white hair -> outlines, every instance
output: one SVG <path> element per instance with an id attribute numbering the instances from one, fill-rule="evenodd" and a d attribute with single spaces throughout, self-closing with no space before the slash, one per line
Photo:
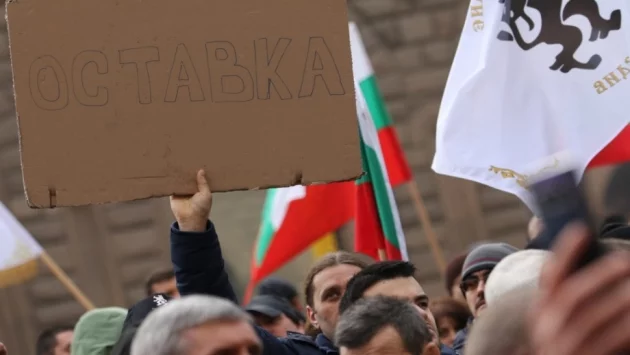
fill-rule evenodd
<path id="1" fill-rule="evenodd" d="M 182 337 L 182 332 L 209 322 L 224 321 L 251 321 L 250 316 L 238 306 L 227 300 L 217 297 L 194 295 L 175 300 L 153 311 L 142 323 L 132 343 L 131 355 L 180 355 L 186 352 L 186 343 Z"/>

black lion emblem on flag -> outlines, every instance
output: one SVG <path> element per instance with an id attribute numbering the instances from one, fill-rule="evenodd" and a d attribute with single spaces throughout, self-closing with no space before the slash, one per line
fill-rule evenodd
<path id="1" fill-rule="evenodd" d="M 514 41 L 525 51 L 529 50 L 542 43 L 550 44 L 558 44 L 562 46 L 562 50 L 556 57 L 555 63 L 550 66 L 551 70 L 567 73 L 574 69 L 594 70 L 599 66 L 602 60 L 601 56 L 594 53 L 587 62 L 580 62 L 574 57 L 583 42 L 582 32 L 579 28 L 564 23 L 568 18 L 574 15 L 582 15 L 589 21 L 592 29 L 589 40 L 593 42 L 599 39 L 606 39 L 610 32 L 620 30 L 622 21 L 620 9 L 612 11 L 609 19 L 605 19 L 600 13 L 597 0 L 570 0 L 563 8 L 563 0 L 499 0 L 504 6 L 502 21 L 509 25 L 511 32 L 501 31 L 498 35 L 498 40 L 509 41 Z M 541 18 L 541 26 L 539 35 L 532 42 L 525 42 L 516 23 L 520 18 L 528 25 L 530 30 L 534 30 L 534 22 L 525 12 L 526 7 L 539 11 Z"/>

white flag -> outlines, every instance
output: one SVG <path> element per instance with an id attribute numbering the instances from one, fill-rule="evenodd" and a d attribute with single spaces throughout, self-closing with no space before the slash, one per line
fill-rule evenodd
<path id="1" fill-rule="evenodd" d="M 21 282 L 35 276 L 37 272 L 37 262 L 38 258 L 42 252 L 42 248 L 31 235 L 12 214 L 6 206 L 0 202 L 0 287 L 2 287 Z"/>
<path id="2" fill-rule="evenodd" d="M 530 195 L 524 187 L 531 176 L 543 170 L 549 171 L 566 164 L 562 158 L 568 153 L 579 170 L 580 176 L 592 158 L 614 138 L 630 122 L 630 0 L 472 0 L 444 94 L 437 123 L 436 152 L 432 167 L 436 172 L 479 182 L 517 195 L 531 207 Z M 531 163 L 542 162 L 538 169 L 530 170 Z"/>

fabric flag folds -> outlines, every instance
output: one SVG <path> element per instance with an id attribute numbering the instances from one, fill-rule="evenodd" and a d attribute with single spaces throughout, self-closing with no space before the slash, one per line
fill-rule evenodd
<path id="1" fill-rule="evenodd" d="M 585 5 L 578 1 L 493 1 L 471 0 L 468 14 L 443 96 L 437 125 L 435 154 L 432 167 L 436 172 L 475 181 L 515 194 L 532 207 L 531 197 L 525 187 L 532 177 L 541 172 L 568 166 L 564 157 L 569 157 L 581 175 L 590 162 L 604 147 L 615 150 L 615 144 L 611 143 L 630 122 L 626 102 L 630 96 L 630 3 L 624 0 L 588 0 Z M 621 143 L 621 148 L 627 148 L 627 144 Z M 620 160 L 618 151 L 613 155 Z"/>
<path id="2" fill-rule="evenodd" d="M 355 23 L 350 23 L 350 39 L 354 76 L 359 88 L 356 90 L 363 95 L 376 128 L 386 167 L 390 182 L 393 187 L 409 182 L 412 178 L 411 170 L 407 162 L 391 119 L 377 83 L 370 60 L 368 56 L 360 35 L 358 28 Z"/>
<path id="3" fill-rule="evenodd" d="M 12 214 L 6 206 L 0 202 L 0 287 L 4 287 L 20 283 L 36 276 L 38 271 L 38 259 L 42 252 L 42 248 L 31 235 Z"/>
<path id="4" fill-rule="evenodd" d="M 353 219 L 355 210 L 355 189 L 354 182 L 345 182 L 304 186 L 298 185 L 293 187 L 269 189 L 263 208 L 261 225 L 256 243 L 252 260 L 250 282 L 246 295 L 246 300 L 250 298 L 256 284 L 306 249 L 314 242 L 326 234 L 336 230 Z"/>
<path id="5" fill-rule="evenodd" d="M 365 99 L 357 86 L 357 112 L 361 136 L 361 144 L 364 174 L 357 182 L 357 212 L 355 226 L 355 250 L 368 255 L 378 260 L 383 258 L 382 252 L 384 251 L 388 260 L 408 260 L 405 238 L 399 216 L 398 210 L 388 175 L 376 128 Z"/>

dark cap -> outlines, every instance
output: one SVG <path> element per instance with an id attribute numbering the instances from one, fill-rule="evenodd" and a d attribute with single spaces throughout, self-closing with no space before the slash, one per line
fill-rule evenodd
<path id="1" fill-rule="evenodd" d="M 173 298 L 165 294 L 159 293 L 161 294 L 155 294 L 144 299 L 140 301 L 130 308 L 129 310 L 123 326 L 123 330 L 129 327 L 139 327 L 142 322 L 153 310 L 166 304 Z"/>
<path id="2" fill-rule="evenodd" d="M 258 289 L 258 295 L 270 295 L 285 299 L 290 302 L 299 295 L 295 287 L 289 282 L 285 280 L 278 278 L 273 277 L 269 277 L 260 282 Z"/>
<path id="3" fill-rule="evenodd" d="M 171 301 L 171 297 L 165 294 L 160 293 L 148 297 L 138 302 L 128 310 L 127 316 L 124 322 L 122 332 L 120 337 L 112 350 L 112 355 L 130 355 L 131 345 L 137 330 L 146 317 L 155 309 L 164 305 Z"/>
<path id="4" fill-rule="evenodd" d="M 482 244 L 471 250 L 464 261 L 462 273 L 462 280 L 464 280 L 475 272 L 488 269 L 492 269 L 505 257 L 519 250 L 518 249 L 506 243 L 490 243 L 486 244 Z"/>
<path id="5" fill-rule="evenodd" d="M 272 318 L 276 318 L 283 314 L 293 321 L 296 325 L 305 321 L 304 316 L 294 309 L 289 302 L 282 298 L 270 295 L 259 295 L 254 297 L 246 307 L 245 305 L 245 310 L 250 313 L 258 313 Z"/>

